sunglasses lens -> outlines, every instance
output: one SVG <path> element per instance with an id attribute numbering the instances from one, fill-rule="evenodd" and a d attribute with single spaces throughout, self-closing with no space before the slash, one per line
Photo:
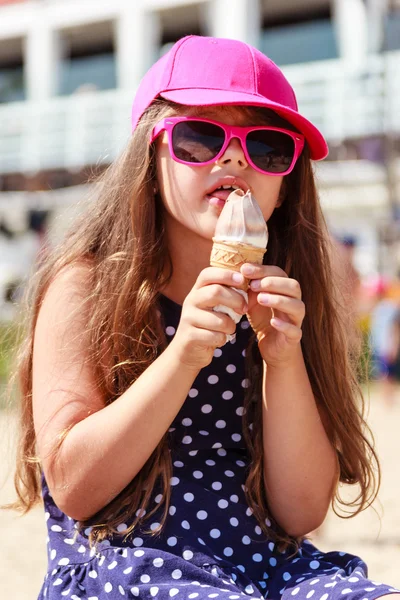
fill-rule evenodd
<path id="1" fill-rule="evenodd" d="M 183 121 L 177 123 L 174 127 L 172 133 L 172 142 L 173 148 L 176 158 L 183 161 L 193 163 L 203 163 L 211 160 L 216 157 L 223 145 L 225 137 L 225 133 L 223 129 L 216 125 L 209 123 L 198 121 Z"/>
<path id="2" fill-rule="evenodd" d="M 283 173 L 288 170 L 292 163 L 295 151 L 295 147 L 294 140 L 288 135 L 278 131 L 259 130 L 248 133 L 246 140 L 248 152 L 252 160 L 257 167 L 262 170 L 269 173 Z"/>

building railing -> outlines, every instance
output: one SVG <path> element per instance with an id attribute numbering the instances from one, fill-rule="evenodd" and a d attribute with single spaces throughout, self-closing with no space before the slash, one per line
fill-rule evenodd
<path id="1" fill-rule="evenodd" d="M 66 97 L 57 97 L 41 103 L 23 102 L 0 105 L 0 173 L 29 172 L 58 168 L 77 169 L 85 165 L 107 163 L 114 159 L 126 144 L 130 134 L 130 109 L 134 92 L 114 90 L 108 91 L 81 93 Z M 356 71 L 348 71 L 340 59 L 285 67 L 284 71 L 296 91 L 301 112 L 320 128 L 329 141 L 333 142 L 379 134 L 400 134 L 400 52 L 393 52 L 370 58 L 364 69 Z"/>

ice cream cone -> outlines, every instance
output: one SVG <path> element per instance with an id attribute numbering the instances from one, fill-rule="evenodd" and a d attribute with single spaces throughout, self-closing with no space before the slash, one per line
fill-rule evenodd
<path id="1" fill-rule="evenodd" d="M 235 243 L 220 241 L 213 239 L 213 245 L 210 260 L 211 266 L 240 271 L 240 267 L 245 263 L 249 262 L 250 263 L 262 264 L 266 249 L 247 244 L 240 242 Z M 248 288 L 249 280 L 245 279 L 244 283 L 241 285 L 234 284 L 236 288 L 246 291 Z"/>

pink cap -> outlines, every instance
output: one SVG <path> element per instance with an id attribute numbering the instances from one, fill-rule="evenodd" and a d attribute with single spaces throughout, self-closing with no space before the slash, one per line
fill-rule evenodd
<path id="1" fill-rule="evenodd" d="M 234 105 L 250 105 L 270 108 L 297 128 L 305 137 L 309 146 L 312 160 L 321 160 L 327 156 L 328 148 L 325 139 L 316 127 L 298 112 L 296 97 L 292 88 L 277 65 L 258 50 L 240 41 L 228 39 L 197 36 L 188 36 L 181 39 L 151 67 L 142 80 L 137 92 L 132 109 L 132 129 L 135 129 L 141 116 L 155 98 L 160 96 L 179 104 L 191 106 Z"/>

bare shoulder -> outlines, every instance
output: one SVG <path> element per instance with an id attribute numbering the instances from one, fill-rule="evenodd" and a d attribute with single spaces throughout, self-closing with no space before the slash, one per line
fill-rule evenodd
<path id="1" fill-rule="evenodd" d="M 38 444 L 39 454 L 45 454 L 44 447 L 52 446 L 63 432 L 90 414 L 104 407 L 104 400 L 99 391 L 91 358 L 89 325 L 91 306 L 90 290 L 91 286 L 91 264 L 83 261 L 63 268 L 52 280 L 43 297 L 35 327 L 34 338 L 32 375 L 32 397 L 34 421 Z"/>

